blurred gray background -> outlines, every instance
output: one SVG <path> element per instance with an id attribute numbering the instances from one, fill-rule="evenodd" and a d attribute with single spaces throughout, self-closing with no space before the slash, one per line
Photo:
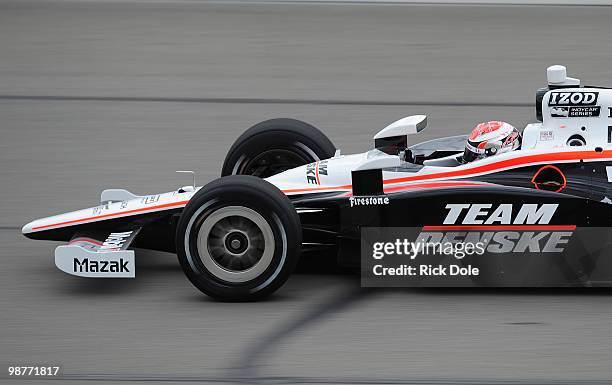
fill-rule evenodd
<path id="1" fill-rule="evenodd" d="M 277 3 L 182 1 L 24 1 L 0 1 L 0 363 L 62 363 L 66 382 L 150 382 L 371 383 L 605 383 L 612 378 L 611 290 L 361 290 L 358 277 L 321 269 L 296 274 L 269 302 L 246 304 L 215 303 L 202 295 L 184 279 L 174 255 L 138 251 L 137 280 L 89 280 L 68 276 L 53 267 L 53 243 L 28 241 L 19 234 L 20 226 L 32 219 L 96 204 L 102 188 L 127 188 L 137 193 L 169 191 L 189 182 L 177 169 L 197 169 L 199 185 L 218 177 L 226 150 L 243 130 L 263 119 L 292 116 L 318 126 L 346 153 L 369 149 L 373 134 L 391 121 L 410 114 L 429 114 L 429 127 L 417 140 L 468 132 L 478 121 L 500 119 L 521 127 L 534 119 L 534 89 L 545 85 L 545 67 L 554 64 L 566 64 L 570 76 L 579 77 L 587 84 L 612 85 L 612 7 L 503 6 Z"/>

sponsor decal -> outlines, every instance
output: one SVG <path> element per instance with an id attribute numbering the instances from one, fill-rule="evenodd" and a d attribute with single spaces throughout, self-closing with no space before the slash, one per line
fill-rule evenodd
<path id="1" fill-rule="evenodd" d="M 118 239 L 108 239 L 103 245 L 98 247 L 83 241 L 79 241 L 65 245 L 58 246 L 55 251 L 55 263 L 58 268 L 64 272 L 73 275 L 91 278 L 135 278 L 135 254 L 133 250 L 118 249 L 117 247 L 123 244 Z"/>
<path id="2" fill-rule="evenodd" d="M 573 233 L 572 231 L 520 231 L 469 231 L 465 232 L 455 231 L 451 232 L 435 231 L 422 231 L 418 239 L 427 244 L 433 243 L 448 244 L 466 243 L 475 245 L 479 244 L 483 245 L 485 251 L 491 253 L 522 253 L 526 252 L 537 253 L 541 252 L 548 253 L 559 253 L 563 252 Z"/>
<path id="3" fill-rule="evenodd" d="M 322 175 L 328 175 L 327 170 L 328 162 L 327 160 L 323 160 L 323 161 L 318 162 L 319 170 L 319 174 Z"/>
<path id="4" fill-rule="evenodd" d="M 142 198 L 141 203 L 146 205 L 148 204 L 152 204 L 158 202 L 160 198 L 160 197 L 159 193 L 158 195 L 154 195 L 146 196 Z"/>
<path id="5" fill-rule="evenodd" d="M 92 214 L 94 215 L 98 215 L 107 210 L 109 210 L 110 206 L 110 202 L 93 208 L 92 209 Z"/>
<path id="6" fill-rule="evenodd" d="M 421 233 L 417 239 L 427 242 L 447 242 L 454 243 L 458 242 L 481 243 L 485 245 L 485 251 L 492 253 L 503 253 L 544 252 L 559 253 L 564 251 L 564 245 L 568 243 L 576 227 L 575 225 L 548 225 L 560 204 L 523 204 L 517 209 L 514 204 L 466 204 L 449 204 L 445 207 L 448 211 L 442 225 L 424 226 Z"/>
<path id="7" fill-rule="evenodd" d="M 119 258 L 119 260 L 91 260 L 88 258 L 81 259 L 76 256 L 73 260 L 73 271 L 75 274 L 92 273 L 122 273 L 129 274 L 131 272 L 128 266 L 130 260 L 124 260 L 123 258 Z"/>
<path id="8" fill-rule="evenodd" d="M 115 233 L 111 233 L 102 244 L 99 251 L 121 250 L 126 243 L 134 232 L 132 231 L 126 231 L 128 232 Z"/>
<path id="9" fill-rule="evenodd" d="M 318 179 L 316 176 L 316 168 L 317 162 L 309 164 L 306 167 L 306 178 L 308 183 L 313 184 L 319 184 Z"/>
<path id="10" fill-rule="evenodd" d="M 540 131 L 540 141 L 549 141 L 554 140 L 554 135 L 553 131 Z"/>
<path id="11" fill-rule="evenodd" d="M 573 107 L 554 107 L 550 109 L 551 117 L 600 117 L 600 106 L 575 106 Z"/>
<path id="12" fill-rule="evenodd" d="M 328 160 L 323 160 L 306 165 L 306 179 L 309 184 L 314 184 L 319 185 L 321 184 L 320 177 L 322 175 L 328 176 Z"/>
<path id="13" fill-rule="evenodd" d="M 568 117 L 569 115 L 569 107 L 554 107 L 550 109 L 551 116 L 554 117 Z"/>
<path id="14" fill-rule="evenodd" d="M 548 106 L 581 106 L 596 105 L 598 97 L 598 92 L 551 92 L 549 101 Z"/>
<path id="15" fill-rule="evenodd" d="M 369 206 L 388 205 L 390 201 L 388 196 L 384 196 L 353 196 L 349 197 L 350 207 L 361 206 Z"/>
<path id="16" fill-rule="evenodd" d="M 550 110 L 551 117 L 596 117 L 600 116 L 600 106 L 596 106 L 598 97 L 598 92 L 551 92 L 548 106 L 552 108 Z"/>
<path id="17" fill-rule="evenodd" d="M 443 222 L 446 225 L 459 223 L 468 225 L 493 224 L 512 224 L 516 225 L 529 224 L 548 224 L 560 204 L 522 204 L 518 211 L 514 208 L 515 204 L 499 204 L 494 210 L 492 204 L 465 204 L 447 204 L 445 208 L 449 210 Z"/>

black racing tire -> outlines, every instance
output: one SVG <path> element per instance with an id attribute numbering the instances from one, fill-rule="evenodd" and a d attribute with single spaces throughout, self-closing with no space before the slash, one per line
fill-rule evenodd
<path id="1" fill-rule="evenodd" d="M 235 302 L 261 300 L 283 285 L 295 268 L 300 255 L 302 236 L 300 219 L 291 202 L 281 191 L 267 181 L 251 176 L 237 175 L 219 178 L 202 187 L 190 200 L 182 213 L 177 226 L 176 241 L 178 259 L 183 270 L 192 284 L 205 294 L 218 300 Z"/>
<path id="2" fill-rule="evenodd" d="M 264 121 L 255 125 L 247 130 L 236 140 L 227 153 L 222 169 L 222 176 L 235 175 L 250 175 L 265 178 L 289 169 L 320 160 L 331 158 L 335 152 L 335 147 L 328 137 L 315 127 L 307 123 L 295 119 L 279 118 Z"/>

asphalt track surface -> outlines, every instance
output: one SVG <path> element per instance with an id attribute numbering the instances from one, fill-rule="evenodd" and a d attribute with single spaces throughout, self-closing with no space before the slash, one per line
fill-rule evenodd
<path id="1" fill-rule="evenodd" d="M 532 104 L 535 89 L 544 84 L 546 65 L 566 64 L 570 74 L 589 84 L 612 85 L 612 7 L 521 7 L 322 5 L 256 5 L 188 2 L 0 2 L 0 321 L 0 363 L 60 363 L 65 376 L 51 383 L 145 383 L 149 382 L 266 383 L 552 384 L 607 383 L 612 379 L 611 290 L 362 290 L 356 277 L 320 268 L 296 274 L 269 302 L 242 304 L 216 303 L 199 294 L 184 277 L 173 255 L 138 250 L 136 280 L 90 280 L 67 276 L 53 268 L 53 243 L 28 241 L 20 235 L 19 228 L 30 219 L 96 204 L 100 190 L 110 187 L 128 188 L 137 193 L 169 191 L 189 182 L 173 170 L 195 169 L 200 184 L 217 177 L 226 150 L 244 129 L 260 120 L 282 116 L 296 117 L 320 126 L 345 153 L 369 149 L 373 132 L 399 117 L 417 113 L 429 114 L 429 127 L 418 140 L 464 133 L 480 120 L 503 119 L 520 126 L 534 119 Z"/>

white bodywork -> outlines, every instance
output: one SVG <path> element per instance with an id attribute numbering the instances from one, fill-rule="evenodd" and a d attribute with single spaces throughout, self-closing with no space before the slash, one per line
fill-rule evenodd
<path id="1" fill-rule="evenodd" d="M 184 207 L 196 191 L 182 192 L 177 191 L 168 192 L 160 194 L 141 196 L 123 201 L 107 202 L 97 206 L 67 213 L 40 219 L 30 222 L 21 229 L 24 234 L 52 229 L 125 217 Z M 107 195 L 103 195 L 102 198 L 107 198 Z"/>
<path id="2" fill-rule="evenodd" d="M 585 141 L 587 148 L 603 147 L 610 147 L 610 142 L 608 136 L 612 121 L 609 108 L 612 104 L 612 89 L 589 88 L 583 88 L 559 89 L 548 91 L 544 97 L 542 109 L 543 123 L 534 123 L 527 126 L 523 133 L 523 149 L 539 149 L 543 151 L 550 149 L 568 147 L 568 140 L 573 136 L 581 136 Z M 592 105 L 571 105 L 572 99 L 577 100 L 579 95 L 585 95 L 592 98 L 596 97 L 592 103 L 597 103 Z M 573 113 L 598 114 L 598 116 L 568 116 Z M 562 96 L 566 105 L 556 105 Z"/>

